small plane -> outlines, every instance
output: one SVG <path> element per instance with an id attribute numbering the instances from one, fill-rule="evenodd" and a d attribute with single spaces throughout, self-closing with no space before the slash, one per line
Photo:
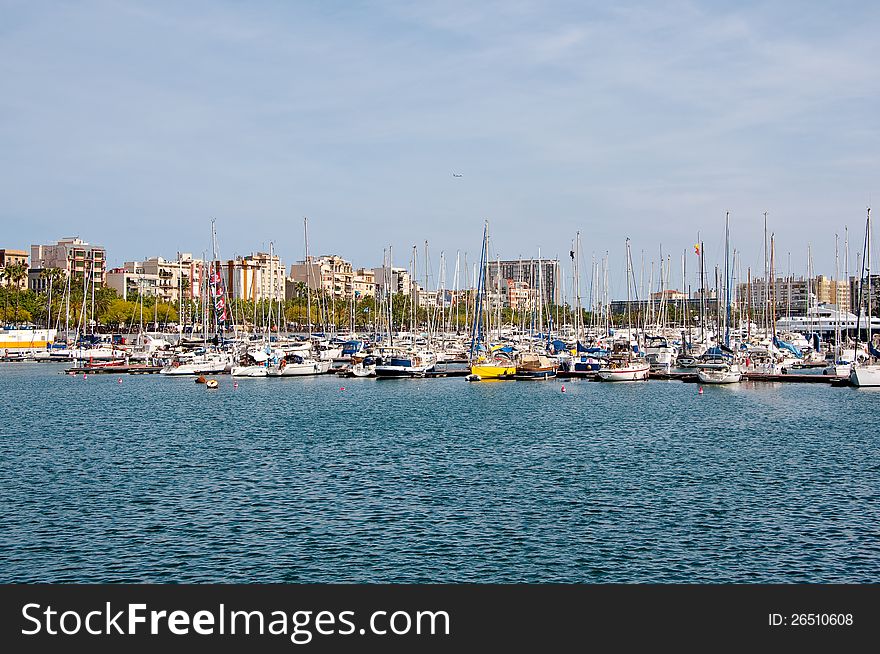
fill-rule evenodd
<path id="1" fill-rule="evenodd" d="M 463 177 L 463 174 L 459 173 L 457 173 L 453 172 L 452 175 L 453 177 L 457 177 L 459 178 Z"/>

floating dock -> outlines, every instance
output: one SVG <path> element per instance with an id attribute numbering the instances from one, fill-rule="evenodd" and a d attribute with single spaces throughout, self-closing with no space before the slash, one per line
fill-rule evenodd
<path id="1" fill-rule="evenodd" d="M 771 382 L 808 383 L 833 383 L 848 382 L 847 379 L 832 375 L 816 374 L 791 374 L 743 373 L 742 381 Z M 653 372 L 649 373 L 651 379 L 676 380 L 686 383 L 700 383 L 696 373 L 675 371 L 666 373 Z"/>

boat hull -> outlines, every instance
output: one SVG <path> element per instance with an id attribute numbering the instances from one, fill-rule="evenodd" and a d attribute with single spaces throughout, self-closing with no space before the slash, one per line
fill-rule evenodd
<path id="1" fill-rule="evenodd" d="M 228 364 L 225 362 L 209 362 L 203 363 L 182 364 L 178 366 L 166 366 L 160 370 L 160 374 L 166 375 L 177 376 L 197 375 L 206 374 L 219 374 L 224 373 Z"/>
<path id="2" fill-rule="evenodd" d="M 249 366 L 234 366 L 231 370 L 231 375 L 235 377 L 266 377 L 268 373 L 265 365 L 253 365 Z"/>
<path id="3" fill-rule="evenodd" d="M 704 384 L 730 384 L 740 382 L 742 378 L 742 372 L 714 370 L 699 370 L 697 374 L 699 381 Z"/>
<path id="4" fill-rule="evenodd" d="M 876 387 L 880 386 L 880 365 L 872 365 L 870 366 L 854 366 L 849 377 L 851 384 L 858 387 Z"/>
<path id="5" fill-rule="evenodd" d="M 323 374 L 329 371 L 331 362 L 328 360 L 317 361 L 314 360 L 302 363 L 289 363 L 282 367 L 271 367 L 267 369 L 267 376 L 276 377 L 303 376 Z"/>
<path id="6" fill-rule="evenodd" d="M 515 375 L 515 379 L 520 380 L 542 380 L 554 378 L 558 375 L 556 369 L 529 370 L 517 369 Z"/>
<path id="7" fill-rule="evenodd" d="M 649 373 L 649 369 L 646 365 L 645 367 L 617 368 L 611 368 L 599 369 L 596 376 L 603 381 L 613 382 L 636 381 L 643 381 L 648 379 Z"/>

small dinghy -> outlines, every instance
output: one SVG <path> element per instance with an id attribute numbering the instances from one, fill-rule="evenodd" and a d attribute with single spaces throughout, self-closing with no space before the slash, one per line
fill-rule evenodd
<path id="1" fill-rule="evenodd" d="M 473 373 L 466 376 L 465 375 L 465 380 L 469 382 L 481 381 L 482 378 L 477 374 L 473 374 Z"/>
<path id="2" fill-rule="evenodd" d="M 220 386 L 219 385 L 218 381 L 215 379 L 210 379 L 205 382 L 206 388 L 211 389 L 216 389 Z"/>

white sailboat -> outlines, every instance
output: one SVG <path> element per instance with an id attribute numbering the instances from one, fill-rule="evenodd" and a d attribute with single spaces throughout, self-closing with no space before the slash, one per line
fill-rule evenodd
<path id="1" fill-rule="evenodd" d="M 867 211 L 864 265 L 864 274 L 861 278 L 859 288 L 859 313 L 861 313 L 861 301 L 863 297 L 867 297 L 867 331 L 866 346 L 870 358 L 864 363 L 853 361 L 849 378 L 851 383 L 857 387 L 880 387 L 880 352 L 874 345 L 871 325 L 872 303 L 871 274 L 871 230 L 870 207 Z M 866 293 L 862 294 L 862 289 L 866 284 Z"/>
<path id="2" fill-rule="evenodd" d="M 634 357 L 632 345 L 632 329 L 630 283 L 630 270 L 631 266 L 630 243 L 629 238 L 626 238 L 626 257 L 627 271 L 626 275 L 627 297 L 628 331 L 624 348 L 615 343 L 617 352 L 608 357 L 608 361 L 598 369 L 597 376 L 600 380 L 612 382 L 633 381 L 643 381 L 648 379 L 650 368 L 649 363 L 641 356 Z"/>

